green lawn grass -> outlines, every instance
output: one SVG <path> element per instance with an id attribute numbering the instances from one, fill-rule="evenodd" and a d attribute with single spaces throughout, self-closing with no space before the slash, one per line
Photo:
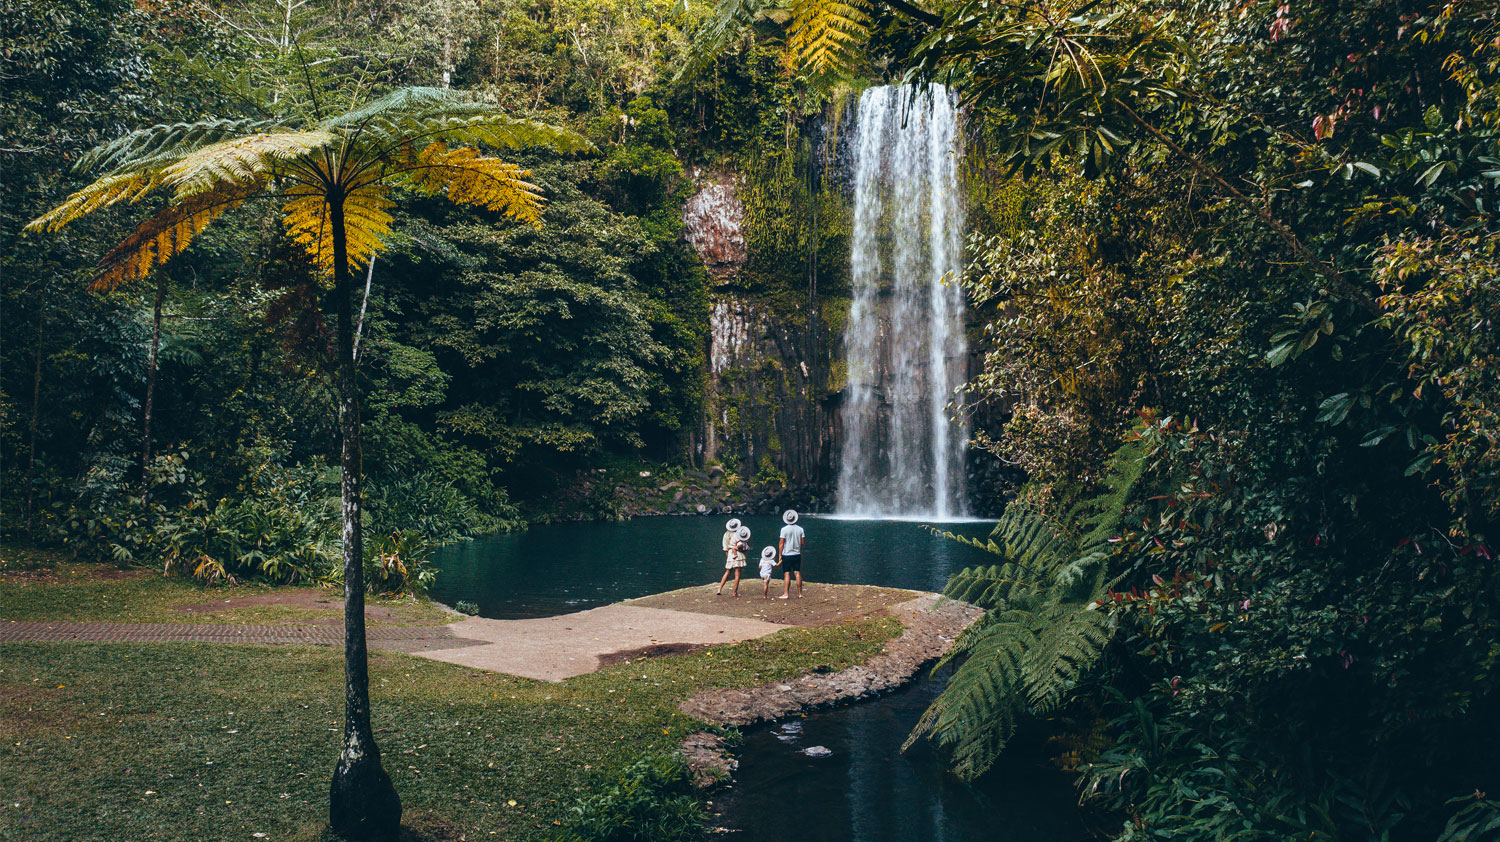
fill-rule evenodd
<path id="1" fill-rule="evenodd" d="M 69 842 L 92 840 L 323 840 L 328 781 L 340 743 L 342 684 L 340 653 L 332 648 L 173 644 L 68 644 L 0 644 L 0 839 Z M 554 684 L 492 674 L 392 653 L 372 653 L 371 676 L 377 737 L 413 826 L 426 829 L 417 838 L 527 840 L 548 838 L 579 795 L 600 784 L 645 752 L 669 749 L 702 724 L 676 711 L 677 702 L 701 688 L 756 685 L 814 669 L 838 669 L 866 660 L 901 627 L 883 616 L 819 628 L 789 630 L 756 640 L 624 665 Z"/>
<path id="2" fill-rule="evenodd" d="M 49 553 L 8 548 L 0 553 L 0 620 L 91 621 L 172 623 L 261 624 L 291 623 L 342 617 L 342 592 L 334 589 L 277 587 L 258 583 L 210 587 L 185 577 L 164 577 L 157 571 L 142 569 L 124 570 L 108 565 L 65 561 Z M 396 617 L 370 620 L 372 625 L 416 625 L 452 623 L 455 615 L 429 601 L 413 599 L 381 599 L 371 596 L 367 604 L 392 609 Z M 268 595 L 312 597 L 328 601 L 326 605 L 237 605 L 209 612 L 187 612 L 183 607 Z"/>

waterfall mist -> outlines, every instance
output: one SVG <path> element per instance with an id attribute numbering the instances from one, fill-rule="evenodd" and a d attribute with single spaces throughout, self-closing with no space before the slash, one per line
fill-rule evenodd
<path id="1" fill-rule="evenodd" d="M 860 98 L 854 140 L 854 212 L 851 265 L 853 300 L 845 339 L 848 375 L 838 493 L 838 514 L 853 516 L 946 518 L 963 515 L 966 427 L 948 418 L 946 407 L 965 378 L 967 350 L 963 327 L 963 296 L 955 280 L 961 267 L 965 219 L 958 179 L 957 109 L 951 93 L 940 85 L 919 88 L 886 86 L 867 89 Z"/>

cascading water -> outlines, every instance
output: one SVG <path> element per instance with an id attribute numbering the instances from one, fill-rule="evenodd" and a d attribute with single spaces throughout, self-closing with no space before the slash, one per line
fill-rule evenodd
<path id="1" fill-rule="evenodd" d="M 860 98 L 854 142 L 854 206 L 852 261 L 853 300 L 845 339 L 848 373 L 838 494 L 838 514 L 863 517 L 953 517 L 962 515 L 966 427 L 947 418 L 947 405 L 965 377 L 967 351 L 963 328 L 963 297 L 955 279 L 962 260 L 964 213 L 957 177 L 957 111 L 953 95 L 941 85 L 889 87 L 868 88 Z"/>

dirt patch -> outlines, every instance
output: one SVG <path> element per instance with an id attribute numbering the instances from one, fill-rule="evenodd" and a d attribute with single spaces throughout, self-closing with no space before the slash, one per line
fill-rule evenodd
<path id="1" fill-rule="evenodd" d="M 620 664 L 625 664 L 648 658 L 692 653 L 707 648 L 707 644 L 670 643 L 654 645 L 598 655 L 598 665 L 600 669 Z"/>
<path id="2" fill-rule="evenodd" d="M 760 579 L 742 581 L 740 598 L 734 598 L 727 587 L 723 596 L 716 595 L 718 585 L 697 586 L 631 600 L 626 604 L 756 620 L 784 625 L 807 626 L 828 626 L 847 620 L 882 614 L 895 605 L 911 600 L 918 592 L 896 589 L 857 585 L 805 584 L 803 598 L 797 599 L 794 585 L 791 599 L 779 600 L 781 580 L 772 581 L 771 599 L 763 598 Z"/>

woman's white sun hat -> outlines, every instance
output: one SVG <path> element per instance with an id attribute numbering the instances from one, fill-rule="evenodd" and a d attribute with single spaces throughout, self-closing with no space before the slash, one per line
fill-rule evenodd
<path id="1" fill-rule="evenodd" d="M 764 560 L 774 559 L 776 555 L 776 548 L 771 546 L 765 546 L 761 552 L 761 558 Z"/>
<path id="2" fill-rule="evenodd" d="M 736 518 L 732 518 L 726 523 L 725 530 L 728 532 L 733 532 L 738 530 L 741 526 L 741 521 Z"/>
<path id="3" fill-rule="evenodd" d="M 789 509 L 783 512 L 782 518 L 785 523 L 789 525 L 797 523 L 798 518 L 798 514 L 795 510 Z"/>
<path id="4" fill-rule="evenodd" d="M 740 540 L 747 541 L 751 538 L 751 530 L 746 526 L 738 526 L 737 535 Z"/>

